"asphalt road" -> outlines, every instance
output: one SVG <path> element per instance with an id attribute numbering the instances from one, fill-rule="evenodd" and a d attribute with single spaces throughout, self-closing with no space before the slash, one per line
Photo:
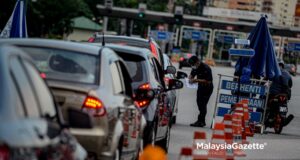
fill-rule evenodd
<path id="1" fill-rule="evenodd" d="M 275 135 L 272 129 L 268 129 L 266 134 L 255 134 L 255 136 L 247 139 L 249 142 L 266 144 L 265 149 L 263 150 L 246 150 L 247 156 L 243 158 L 234 158 L 237 159 L 300 159 L 300 90 L 300 76 L 293 78 L 294 85 L 292 93 L 292 98 L 288 105 L 289 107 L 289 113 L 293 113 L 295 115 L 295 119 L 286 127 L 283 130 L 281 135 Z M 225 67 L 212 67 L 213 74 L 214 80 L 214 91 L 212 95 L 208 104 L 208 110 L 206 120 L 207 126 L 203 128 L 190 127 L 189 124 L 197 120 L 198 110 L 196 104 L 196 89 L 192 89 L 184 88 L 179 91 L 179 97 L 177 123 L 172 127 L 171 132 L 171 136 L 168 157 L 171 160 L 177 160 L 179 156 L 180 150 L 183 146 L 192 146 L 192 140 L 194 131 L 205 131 L 210 137 L 211 131 L 210 126 L 212 121 L 212 117 L 215 105 L 218 82 L 218 74 L 222 73 L 223 74 L 233 75 L 233 68 Z M 189 73 L 191 68 L 183 68 L 182 72 L 183 71 Z"/>

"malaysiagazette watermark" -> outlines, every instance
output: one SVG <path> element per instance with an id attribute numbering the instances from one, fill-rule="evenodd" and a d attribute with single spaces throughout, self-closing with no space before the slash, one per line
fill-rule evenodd
<path id="1" fill-rule="evenodd" d="M 215 143 L 196 143 L 196 148 L 200 150 L 204 150 L 202 149 L 208 150 L 213 149 L 211 150 L 216 150 L 233 149 L 251 150 L 263 150 L 267 144 L 268 143 L 251 143 L 247 144 L 233 143 L 219 143 L 221 144 Z"/>

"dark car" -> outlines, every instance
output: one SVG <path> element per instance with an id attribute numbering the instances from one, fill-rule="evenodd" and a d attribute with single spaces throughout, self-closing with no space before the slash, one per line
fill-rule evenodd
<path id="1" fill-rule="evenodd" d="M 127 46 L 116 45 L 110 44 L 106 44 L 106 47 L 108 47 L 115 51 L 126 63 L 133 81 L 132 85 L 134 92 L 134 94 L 138 95 L 142 92 L 152 90 L 154 94 L 155 99 L 150 99 L 146 97 L 136 97 L 135 101 L 140 108 L 142 109 L 147 122 L 146 128 L 144 130 L 144 144 L 156 144 L 162 147 L 167 151 L 169 142 L 170 134 L 170 126 L 168 122 L 166 124 L 166 115 L 168 119 L 172 118 L 168 115 L 172 115 L 172 111 L 168 109 L 168 100 L 167 91 L 182 88 L 183 84 L 179 80 L 170 79 L 168 86 L 165 86 L 164 79 L 164 72 L 161 67 L 157 59 L 153 55 L 150 50 L 143 48 L 139 48 Z M 170 67 L 165 71 L 168 73 L 172 73 L 176 72 L 175 67 Z"/>
<path id="2" fill-rule="evenodd" d="M 179 69 L 182 69 L 184 67 L 191 67 L 189 63 L 188 64 L 188 59 L 192 56 L 194 55 L 190 53 L 183 53 L 180 55 L 179 64 Z"/>
<path id="3" fill-rule="evenodd" d="M 104 35 L 104 38 L 103 35 L 96 33 L 95 35 L 88 40 L 88 42 L 97 43 L 102 43 L 102 42 L 104 39 L 105 43 L 110 43 L 124 45 L 137 47 L 142 48 L 146 48 L 150 50 L 155 58 L 156 58 L 161 66 L 164 66 L 163 58 L 163 54 L 159 46 L 155 41 L 155 40 L 151 38 L 149 39 L 138 38 L 134 37 L 122 36 Z"/>

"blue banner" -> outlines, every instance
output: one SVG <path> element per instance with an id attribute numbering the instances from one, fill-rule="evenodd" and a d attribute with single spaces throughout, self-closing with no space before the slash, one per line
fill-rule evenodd
<path id="1" fill-rule="evenodd" d="M 264 106 L 264 100 L 262 99 L 258 99 L 245 97 L 241 97 L 240 96 L 239 101 L 244 99 L 248 99 L 249 101 L 249 102 L 248 106 L 250 107 L 259 108 L 263 108 Z M 220 94 L 219 101 L 219 103 L 230 104 L 235 104 L 237 101 L 237 96 L 232 95 Z"/>
<path id="2" fill-rule="evenodd" d="M 246 93 L 250 93 L 264 95 L 266 94 L 266 87 L 262 85 L 248 84 L 241 83 L 240 86 L 240 92 Z M 221 90 L 222 89 L 236 91 L 238 90 L 238 83 L 233 81 L 226 80 L 222 80 Z"/>

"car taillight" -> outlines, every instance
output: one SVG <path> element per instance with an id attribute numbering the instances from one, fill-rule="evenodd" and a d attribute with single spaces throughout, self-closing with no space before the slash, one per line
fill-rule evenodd
<path id="1" fill-rule="evenodd" d="M 82 109 L 90 114 L 95 117 L 100 117 L 105 115 L 106 114 L 106 110 L 103 103 L 102 102 L 102 101 L 97 98 L 88 96 L 85 100 L 83 105 Z"/>
<path id="2" fill-rule="evenodd" d="M 41 78 L 46 79 L 46 74 L 44 73 L 40 73 Z"/>
<path id="3" fill-rule="evenodd" d="M 150 102 L 149 100 L 137 100 L 139 101 L 135 101 L 136 105 L 140 108 L 142 108 L 148 106 Z"/>
<path id="4" fill-rule="evenodd" d="M 9 148 L 6 146 L 0 146 L 0 160 L 9 160 L 10 159 L 9 154 Z"/>
<path id="5" fill-rule="evenodd" d="M 138 107 L 141 108 L 148 106 L 150 102 L 150 100 L 146 99 L 138 99 L 140 100 L 136 100 L 135 102 Z M 150 90 L 151 88 L 149 83 L 146 83 L 141 85 L 138 87 L 140 90 Z"/>
<path id="6" fill-rule="evenodd" d="M 158 58 L 158 54 L 156 48 L 154 44 L 150 42 L 150 49 L 153 54 L 156 58 Z"/>
<path id="7" fill-rule="evenodd" d="M 180 61 L 184 61 L 184 57 L 180 57 Z"/>
<path id="8" fill-rule="evenodd" d="M 95 38 L 94 37 L 90 37 L 88 40 L 88 42 L 94 42 Z"/>
<path id="9" fill-rule="evenodd" d="M 141 85 L 140 84 L 139 89 L 143 89 L 147 90 L 150 89 L 150 84 L 148 83 L 146 83 Z"/>

